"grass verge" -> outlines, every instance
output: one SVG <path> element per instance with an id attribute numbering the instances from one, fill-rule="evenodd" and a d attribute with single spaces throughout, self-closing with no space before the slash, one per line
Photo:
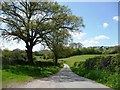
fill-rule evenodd
<path id="1" fill-rule="evenodd" d="M 34 79 L 39 78 L 47 77 L 58 72 L 63 66 L 62 64 L 57 65 L 59 66 L 49 65 L 45 64 L 45 63 L 50 63 L 49 62 L 45 62 L 43 65 L 42 63 L 39 67 L 38 63 L 37 65 L 29 66 L 31 65 L 21 65 L 7 66 L 3 68 L 2 73 L 2 81 L 3 87 L 8 87 L 6 86 L 12 83 L 10 82 L 14 83 L 19 82 L 25 82 L 30 81 Z"/>
<path id="2" fill-rule="evenodd" d="M 108 72 L 109 71 L 96 70 L 92 70 L 80 67 L 79 68 L 77 67 L 71 67 L 72 71 L 76 73 L 76 74 L 90 79 L 94 80 L 99 83 L 101 83 L 107 86 L 115 89 L 119 89 L 120 90 L 120 85 L 118 81 L 118 77 L 120 77 L 120 74 L 116 73 Z"/>
<path id="3" fill-rule="evenodd" d="M 81 76 L 94 80 L 99 83 L 101 83 L 107 86 L 117 90 L 120 90 L 120 81 L 119 83 L 120 78 L 119 67 L 120 63 L 119 65 L 120 61 L 119 63 L 120 58 L 119 58 L 120 56 L 116 54 L 117 55 L 105 55 L 105 57 L 101 55 L 100 57 L 92 58 L 88 60 L 85 60 L 81 62 L 79 59 L 79 62 L 76 64 L 75 65 L 76 61 L 74 64 L 73 63 L 71 67 L 72 71 L 80 76 Z"/>

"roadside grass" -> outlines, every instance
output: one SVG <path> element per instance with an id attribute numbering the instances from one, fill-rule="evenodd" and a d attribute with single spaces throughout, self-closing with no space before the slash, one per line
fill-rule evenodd
<path id="1" fill-rule="evenodd" d="M 120 73 L 116 72 L 107 71 L 105 70 L 101 70 L 93 69 L 93 70 L 89 68 L 84 67 L 83 63 L 86 61 L 85 59 L 94 57 L 94 55 L 90 56 L 92 55 L 86 55 L 87 57 L 80 55 L 82 56 L 72 57 L 71 57 L 72 61 L 73 59 L 74 61 L 71 63 L 68 62 L 71 61 L 71 60 L 68 60 L 64 59 L 66 60 L 68 65 L 70 65 L 72 71 L 78 75 L 81 76 L 94 80 L 99 83 L 101 83 L 116 90 L 120 90 L 120 82 L 119 81 L 120 77 Z M 104 55 L 107 56 L 117 56 L 117 54 L 110 54 L 108 55 Z M 77 65 L 75 65 L 76 62 L 75 61 L 77 61 L 77 63 L 80 63 Z M 74 60 L 75 59 L 77 58 L 79 60 Z M 100 56 L 104 56 L 102 55 L 97 55 Z"/>
<path id="2" fill-rule="evenodd" d="M 107 86 L 115 89 L 120 90 L 120 84 L 118 80 L 120 76 L 120 74 L 112 72 L 100 70 L 92 70 L 81 67 L 71 67 L 72 71 L 78 75 L 81 76 L 94 80 L 99 83 L 101 83 Z"/>
<path id="3" fill-rule="evenodd" d="M 19 74 L 15 74 L 9 71 L 9 72 L 5 70 L 3 70 L 2 73 L 2 85 L 3 89 L 5 86 L 6 88 L 8 84 L 11 84 L 20 82 L 24 82 L 31 81 L 33 78 L 30 76 Z"/>
<path id="4" fill-rule="evenodd" d="M 38 62 L 34 65 L 19 65 L 5 66 L 2 71 L 2 81 L 3 87 L 7 87 L 7 85 L 15 83 L 24 82 L 30 81 L 34 79 L 39 78 L 47 77 L 58 72 L 63 66 L 62 64 L 57 65 L 59 66 L 55 66 L 51 63 L 53 62 L 46 61 L 48 62 Z"/>

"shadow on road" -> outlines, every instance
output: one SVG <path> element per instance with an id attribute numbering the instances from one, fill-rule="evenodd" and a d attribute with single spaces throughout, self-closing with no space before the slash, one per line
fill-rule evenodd
<path id="1" fill-rule="evenodd" d="M 72 72 L 68 65 L 64 64 L 64 68 L 62 69 L 56 74 L 50 77 L 44 78 L 41 80 L 48 81 L 61 82 L 69 82 L 82 81 L 88 81 L 88 79 L 81 77 L 77 75 Z"/>

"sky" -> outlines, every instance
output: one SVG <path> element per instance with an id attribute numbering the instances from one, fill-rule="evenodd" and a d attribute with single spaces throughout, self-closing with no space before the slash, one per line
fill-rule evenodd
<path id="1" fill-rule="evenodd" d="M 86 28 L 81 28 L 79 29 L 83 32 L 77 33 L 75 32 L 71 34 L 73 38 L 73 42 L 78 42 L 82 43 L 84 47 L 97 46 L 113 46 L 118 44 L 118 20 L 119 22 L 118 13 L 118 3 L 116 2 L 59 2 L 59 4 L 63 5 L 67 5 L 71 10 L 74 16 L 75 15 L 79 17 L 82 17 L 84 21 L 85 27 Z M 14 41 L 9 41 L 11 42 L 5 41 L 0 41 L 3 43 L 0 43 L 0 48 L 4 49 L 5 48 L 12 50 L 18 48 L 24 50 L 25 50 L 25 43 L 23 42 L 18 43 Z M 39 45 L 36 45 L 33 49 L 33 51 L 37 51 L 43 49 L 43 46 Z"/>
<path id="2" fill-rule="evenodd" d="M 74 15 L 81 16 L 83 17 L 84 23 L 86 27 L 85 28 L 81 28 L 82 32 L 80 34 L 76 33 L 71 33 L 73 34 L 74 42 L 81 42 L 85 47 L 92 46 L 109 46 L 116 45 L 118 42 L 118 4 L 115 2 L 95 2 L 97 3 L 93 2 L 73 2 L 69 3 L 67 2 L 63 2 L 60 4 L 64 4 L 66 5 L 70 8 L 71 8 L 72 11 Z"/>

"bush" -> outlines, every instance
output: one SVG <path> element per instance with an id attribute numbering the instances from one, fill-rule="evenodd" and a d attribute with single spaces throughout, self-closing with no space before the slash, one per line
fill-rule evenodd
<path id="1" fill-rule="evenodd" d="M 91 79 L 103 84 L 108 86 L 112 88 L 114 88 L 120 90 L 120 81 L 119 83 L 120 79 L 119 81 L 120 73 L 120 55 L 115 55 L 117 56 L 101 56 L 93 58 L 90 58 L 85 61 L 85 62 L 76 63 L 74 64 L 78 66 L 75 66 L 71 67 L 72 71 L 81 76 Z"/>
<path id="2" fill-rule="evenodd" d="M 27 64 L 27 60 L 28 62 L 26 52 L 18 49 L 16 49 L 12 51 L 6 50 L 6 49 L 2 51 L 2 64 L 5 65 L 18 64 Z"/>
<path id="3" fill-rule="evenodd" d="M 54 56 L 52 52 L 47 52 L 43 54 L 43 59 L 47 59 L 45 60 L 49 59 L 53 59 Z"/>
<path id="4" fill-rule="evenodd" d="M 102 70 L 114 72 L 120 72 L 120 67 L 119 69 L 120 65 L 120 55 L 115 55 L 117 56 L 100 56 L 92 58 L 87 59 L 85 63 L 82 65 L 86 68 L 88 68 L 94 70 Z M 81 63 L 82 62 L 80 62 L 79 67 Z"/>

